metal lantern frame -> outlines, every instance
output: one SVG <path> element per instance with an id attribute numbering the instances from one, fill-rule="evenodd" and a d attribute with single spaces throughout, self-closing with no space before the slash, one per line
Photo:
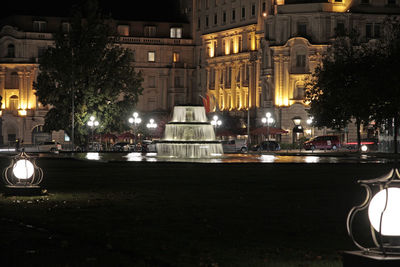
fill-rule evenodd
<path id="1" fill-rule="evenodd" d="M 394 237 L 389 237 L 381 235 L 382 229 L 382 219 L 387 207 L 388 201 L 389 196 L 388 191 L 389 188 L 400 188 L 400 174 L 398 168 L 393 168 L 390 172 L 384 175 L 374 179 L 368 180 L 359 180 L 356 182 L 366 189 L 366 197 L 364 201 L 361 205 L 353 207 L 350 211 L 347 217 L 347 231 L 352 240 L 355 245 L 365 253 L 378 254 L 386 256 L 391 255 L 400 256 L 400 244 L 392 244 L 388 243 L 383 239 L 390 239 Z M 386 189 L 386 195 L 385 206 L 381 214 L 380 218 L 379 231 L 375 230 L 370 222 L 370 227 L 371 237 L 375 246 L 376 247 L 368 248 L 360 244 L 355 238 L 353 232 L 353 221 L 355 217 L 359 212 L 363 211 L 368 208 L 370 204 L 372 199 L 375 195 L 373 193 L 373 189 L 378 192 Z"/>
<path id="2" fill-rule="evenodd" d="M 10 188 L 39 188 L 39 184 L 43 181 L 43 172 L 41 168 L 36 165 L 36 160 L 28 155 L 24 152 L 22 152 L 17 155 L 13 157 L 10 164 L 3 172 L 3 180 L 6 186 Z M 32 176 L 26 179 L 17 178 L 13 172 L 14 166 L 19 160 L 26 160 L 30 162 L 33 166 L 33 172 Z"/>

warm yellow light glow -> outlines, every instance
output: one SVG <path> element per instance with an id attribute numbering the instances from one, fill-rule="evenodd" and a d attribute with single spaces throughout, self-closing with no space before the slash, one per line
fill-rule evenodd
<path id="1" fill-rule="evenodd" d="M 310 129 L 306 129 L 305 132 L 307 135 L 311 135 L 312 134 L 312 130 Z"/>
<path id="2" fill-rule="evenodd" d="M 400 208 L 399 210 L 400 202 L 400 188 L 394 188 L 393 187 L 386 189 L 382 190 L 375 195 L 372 199 L 369 206 L 368 210 L 368 214 L 371 224 L 375 230 L 379 232 L 380 227 L 381 229 L 381 234 L 387 236 L 400 236 Z M 381 223 L 381 218 L 382 220 L 382 226 Z"/>
<path id="3" fill-rule="evenodd" d="M 286 1 L 282 0 L 276 0 L 276 4 L 279 5 L 284 5 L 284 2 Z"/>
<path id="4" fill-rule="evenodd" d="M 225 42 L 225 55 L 229 55 L 230 53 L 230 43 L 227 39 Z"/>
<path id="5" fill-rule="evenodd" d="M 178 52 L 174 52 L 173 55 L 173 62 L 179 62 L 180 61 L 179 54 Z"/>
<path id="6" fill-rule="evenodd" d="M 233 53 L 238 53 L 239 51 L 239 43 L 238 39 L 240 38 L 235 38 L 233 44 Z"/>
<path id="7" fill-rule="evenodd" d="M 253 52 L 256 48 L 256 39 L 254 34 L 252 34 L 251 37 L 251 50 L 253 50 Z"/>
<path id="8" fill-rule="evenodd" d="M 209 47 L 209 57 L 214 57 L 215 54 L 213 53 L 215 53 L 213 44 L 211 43 Z"/>
<path id="9" fill-rule="evenodd" d="M 22 159 L 23 160 L 19 160 L 14 164 L 13 169 L 13 173 L 17 179 L 28 179 L 32 176 L 34 172 L 34 168 L 32 163 L 28 160 Z"/>
<path id="10" fill-rule="evenodd" d="M 21 110 L 18 110 L 18 114 L 21 116 L 26 116 L 27 114 L 27 110 L 23 109 L 19 109 Z"/>

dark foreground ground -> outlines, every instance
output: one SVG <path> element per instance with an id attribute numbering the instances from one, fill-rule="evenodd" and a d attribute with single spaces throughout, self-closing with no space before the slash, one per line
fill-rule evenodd
<path id="1" fill-rule="evenodd" d="M 49 159 L 41 158 L 38 162 L 45 172 L 44 186 L 51 194 L 43 197 L 0 197 L 0 266 L 341 266 L 340 251 L 354 248 L 345 230 L 345 219 L 350 208 L 364 199 L 364 191 L 354 182 L 358 179 L 372 178 L 385 173 L 392 166 L 381 164 L 205 164 L 143 163 L 121 162 L 107 163 L 83 161 L 68 159 Z M 9 162 L 3 158 L 0 162 L 2 170 Z"/>

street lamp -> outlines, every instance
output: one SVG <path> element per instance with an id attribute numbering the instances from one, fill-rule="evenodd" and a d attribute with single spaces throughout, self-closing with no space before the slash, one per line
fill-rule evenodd
<path id="1" fill-rule="evenodd" d="M 89 124 L 87 125 L 91 128 L 92 134 L 92 147 L 93 149 L 94 137 L 94 128 L 98 126 L 99 124 L 99 123 L 97 120 L 96 121 L 94 116 L 91 116 L 90 119 L 87 124 Z"/>
<path id="2" fill-rule="evenodd" d="M 372 255 L 379 257 L 384 261 L 386 256 L 397 256 L 397 260 L 400 261 L 400 233 L 400 177 L 399 170 L 396 168 L 391 170 L 388 174 L 382 176 L 371 180 L 361 180 L 357 181 L 360 185 L 366 189 L 366 198 L 361 205 L 353 207 L 350 211 L 347 218 L 347 231 L 353 242 L 362 252 L 351 252 L 347 253 L 360 257 L 366 257 Z M 353 220 L 357 213 L 368 209 L 368 217 L 370 225 L 371 238 L 375 246 L 372 248 L 365 247 L 355 240 L 353 229 Z M 373 191 L 378 192 L 373 196 Z"/>
<path id="3" fill-rule="evenodd" d="M 38 194 L 44 194 L 45 190 L 41 190 L 39 185 L 43 178 L 43 172 L 41 168 L 36 165 L 35 160 L 29 156 L 24 152 L 19 153 L 19 154 L 12 158 L 11 164 L 4 170 L 3 175 L 3 180 L 7 189 L 9 194 L 25 194 L 25 193 L 37 195 Z"/>
<path id="4" fill-rule="evenodd" d="M 156 125 L 158 124 L 154 123 L 154 119 L 150 119 L 148 124 L 146 126 L 147 128 L 152 129 L 156 128 L 158 126 Z"/>
<path id="5" fill-rule="evenodd" d="M 274 123 L 274 118 L 273 120 L 272 116 L 270 112 L 267 112 L 265 117 L 262 118 L 262 122 L 264 125 L 267 124 L 267 140 L 268 142 L 267 149 L 268 151 L 269 143 L 269 130 L 270 124 Z"/>
<path id="6" fill-rule="evenodd" d="M 292 118 L 292 120 L 295 126 L 293 129 L 293 143 L 299 139 L 299 135 L 303 133 L 304 131 L 302 126 L 301 125 L 301 117 L 297 116 L 296 116 Z"/>
<path id="7" fill-rule="evenodd" d="M 219 116 L 215 115 L 214 114 L 213 119 L 211 122 L 211 125 L 213 125 L 216 132 L 216 128 L 222 125 L 222 121 L 218 119 L 218 117 Z"/>
<path id="8" fill-rule="evenodd" d="M 136 112 L 134 112 L 133 115 L 134 116 L 128 119 L 130 120 L 128 120 L 131 125 L 133 124 L 134 126 L 134 133 L 136 136 L 137 126 L 137 125 L 141 123 L 142 119 L 140 118 L 138 113 Z"/>

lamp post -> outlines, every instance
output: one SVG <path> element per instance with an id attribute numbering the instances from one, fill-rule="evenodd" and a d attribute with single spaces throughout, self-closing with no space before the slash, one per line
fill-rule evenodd
<path id="1" fill-rule="evenodd" d="M 87 124 L 89 124 L 87 125 L 91 128 L 92 136 L 92 147 L 93 149 L 94 137 L 94 128 L 98 126 L 99 124 L 99 123 L 97 120 L 96 121 L 94 116 L 91 116 L 90 119 Z"/>
<path id="2" fill-rule="evenodd" d="M 313 132 L 311 128 L 312 128 L 313 118 L 314 117 L 310 117 L 306 120 L 307 126 L 308 124 L 309 129 L 306 130 L 306 133 L 309 133 L 311 137 L 313 136 Z"/>
<path id="3" fill-rule="evenodd" d="M 146 124 L 146 127 L 150 130 L 155 130 L 153 129 L 157 128 L 157 124 L 153 121 L 155 120 L 151 118 L 149 121 L 150 122 Z"/>
<path id="4" fill-rule="evenodd" d="M 373 256 L 384 264 L 380 266 L 400 266 L 400 174 L 398 169 L 394 168 L 388 173 L 380 177 L 370 180 L 361 180 L 357 181 L 360 185 L 366 189 L 366 197 L 364 201 L 361 205 L 353 207 L 349 212 L 346 223 L 348 233 L 353 242 L 361 251 L 345 252 L 342 266 L 345 266 L 345 261 L 350 261 L 354 264 L 355 261 L 365 261 L 365 258 Z M 359 213 L 368 210 L 368 216 L 370 227 L 370 232 L 371 238 L 375 247 L 367 247 L 358 242 L 355 238 L 353 226 L 354 217 Z M 387 257 L 390 256 L 395 265 L 388 265 L 392 264 Z"/>
<path id="5" fill-rule="evenodd" d="M 140 124 L 142 120 L 139 116 L 138 112 L 134 112 L 133 115 L 134 116 L 128 119 L 130 120 L 128 120 L 131 125 L 134 125 L 134 133 L 136 137 L 137 125 L 139 125 Z"/>
<path id="6" fill-rule="evenodd" d="M 222 125 L 222 121 L 218 119 L 218 117 L 219 116 L 215 115 L 213 117 L 213 121 L 212 119 L 211 124 L 212 125 L 213 125 L 216 133 L 217 126 L 218 127 Z"/>
<path id="7" fill-rule="evenodd" d="M 269 145 L 269 130 L 270 124 L 274 123 L 274 118 L 273 120 L 272 116 L 270 112 L 267 112 L 265 117 L 262 118 L 262 122 L 264 125 L 267 124 L 267 135 L 268 147 Z"/>

